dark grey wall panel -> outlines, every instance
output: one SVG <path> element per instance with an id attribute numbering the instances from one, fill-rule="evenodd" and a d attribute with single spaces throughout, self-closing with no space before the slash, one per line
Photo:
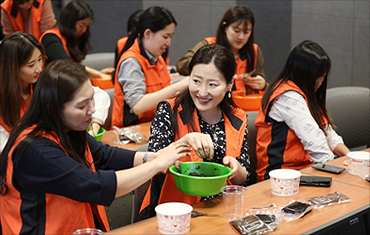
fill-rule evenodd
<path id="1" fill-rule="evenodd" d="M 369 1 L 346 0 L 346 1 L 328 1 L 293 1 L 292 26 L 292 47 L 303 40 L 308 39 L 318 42 L 329 55 L 332 61 L 332 68 L 328 87 L 349 86 L 363 86 L 370 87 L 369 63 Z"/>
<path id="2" fill-rule="evenodd" d="M 102 52 L 114 52 L 116 43 L 118 39 L 126 35 L 127 28 L 126 30 L 127 21 L 132 12 L 138 9 L 142 9 L 142 1 L 130 0 L 87 0 L 94 12 L 95 16 L 95 20 L 91 24 L 91 42 L 94 49 L 89 53 Z"/>
<path id="3" fill-rule="evenodd" d="M 252 10 L 255 18 L 255 41 L 261 48 L 265 60 L 264 67 L 267 79 L 271 81 L 279 74 L 290 51 L 291 43 L 291 19 L 292 5 L 291 1 L 256 1 L 241 0 L 237 1 L 237 5 L 244 5 Z"/>

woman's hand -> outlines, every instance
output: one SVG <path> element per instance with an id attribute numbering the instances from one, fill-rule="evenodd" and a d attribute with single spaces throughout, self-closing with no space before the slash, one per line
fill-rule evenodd
<path id="1" fill-rule="evenodd" d="M 115 70 L 115 68 L 111 67 L 107 67 L 109 68 L 105 68 L 99 71 L 104 74 L 108 74 L 111 75 Z"/>
<path id="2" fill-rule="evenodd" d="M 155 162 L 159 165 L 162 172 L 164 172 L 179 159 L 186 156 L 189 156 L 190 154 L 191 149 L 189 145 L 185 143 L 177 141 L 177 142 L 172 143 L 168 146 L 167 147 L 162 149 L 157 152 L 157 157 L 151 161 Z"/>
<path id="3" fill-rule="evenodd" d="M 213 158 L 214 154 L 214 146 L 211 137 L 207 134 L 206 134 L 195 132 L 187 134 L 179 140 L 177 141 L 180 142 L 185 143 L 191 146 L 196 153 L 199 157 L 205 159 L 210 160 Z"/>
<path id="4" fill-rule="evenodd" d="M 240 165 L 240 163 L 234 158 L 230 156 L 225 156 L 223 159 L 223 164 L 226 166 L 230 167 L 232 171 L 232 173 L 229 177 L 229 179 L 231 179 L 235 177 L 239 169 Z"/>
<path id="5" fill-rule="evenodd" d="M 244 79 L 244 84 L 248 85 L 252 88 L 256 90 L 262 90 L 264 89 L 266 85 L 266 81 L 265 80 L 262 76 L 258 75 L 254 77 L 250 76 L 246 76 Z"/>

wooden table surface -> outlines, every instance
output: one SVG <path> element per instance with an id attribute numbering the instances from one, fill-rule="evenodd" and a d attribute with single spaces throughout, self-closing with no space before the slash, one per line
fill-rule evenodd
<path id="1" fill-rule="evenodd" d="M 332 161 L 328 162 L 327 165 L 331 165 L 345 168 L 346 170 L 339 174 L 335 174 L 318 170 L 315 169 L 311 167 L 301 170 L 302 173 L 308 173 L 306 174 L 317 176 L 332 177 L 333 181 L 338 181 L 346 184 L 361 187 L 370 190 L 370 183 L 362 178 L 358 176 L 350 174 L 348 170 L 348 165 L 343 164 L 344 161 L 348 162 L 348 158 L 349 157 L 345 156 L 343 157 L 337 158 Z"/>
<path id="2" fill-rule="evenodd" d="M 270 184 L 269 180 L 252 185 L 247 188 L 246 199 L 244 203 L 244 207 L 247 214 L 252 207 L 257 207 L 266 206 L 274 203 L 278 206 L 283 206 L 288 204 L 293 200 L 303 201 L 305 198 L 324 195 L 329 193 L 340 192 L 351 198 L 351 201 L 343 204 L 334 205 L 319 209 L 315 209 L 310 213 L 300 219 L 289 222 L 284 221 L 272 232 L 267 234 L 295 234 L 315 231 L 317 227 L 329 226 L 341 219 L 346 218 L 360 211 L 366 210 L 370 210 L 370 195 L 369 184 L 364 180 L 357 176 L 353 176 L 353 179 L 347 181 L 356 181 L 355 177 L 365 181 L 365 184 L 351 184 L 342 178 L 344 175 L 334 175 L 332 184 L 330 188 L 318 187 L 300 186 L 298 195 L 288 197 L 282 197 L 276 196 L 271 193 Z M 222 196 L 214 199 L 203 202 L 193 205 L 194 209 L 200 212 L 207 213 L 218 214 L 223 217 L 200 217 L 192 218 L 190 230 L 188 234 L 240 234 L 224 217 L 222 201 Z M 108 234 L 160 234 L 157 227 L 157 219 L 154 217 L 149 219 L 119 228 L 108 232 Z M 312 169 L 303 169 L 303 175 L 309 175 Z M 333 165 L 337 163 L 343 161 L 343 159 L 337 159 L 329 163 Z M 320 171 L 317 175 L 321 175 Z"/>
<path id="3" fill-rule="evenodd" d="M 127 143 L 129 144 L 123 144 L 125 145 L 114 143 L 117 141 L 117 137 L 115 132 L 112 130 L 110 130 L 103 134 L 102 139 L 101 141 L 105 144 L 108 144 L 112 146 L 120 147 L 126 149 L 132 150 L 143 145 L 148 143 L 147 141 L 139 144 L 137 144 L 133 142 Z M 140 127 L 140 132 L 149 138 L 150 136 L 150 128 L 151 122 L 146 122 L 148 123 L 142 123 L 137 125 Z"/>

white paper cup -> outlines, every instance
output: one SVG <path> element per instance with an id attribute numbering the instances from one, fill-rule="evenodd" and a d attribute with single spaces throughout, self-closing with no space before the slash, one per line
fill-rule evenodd
<path id="1" fill-rule="evenodd" d="M 193 207 L 185 203 L 175 202 L 171 202 L 169 203 L 164 203 L 156 206 L 155 210 L 157 215 L 158 229 L 162 234 L 183 234 L 189 232 L 190 228 L 191 211 L 193 210 Z"/>
<path id="2" fill-rule="evenodd" d="M 358 151 L 352 151 L 354 152 L 350 152 L 346 155 L 348 156 L 348 160 L 349 170 L 348 168 L 349 173 L 354 175 L 358 175 L 358 171 L 359 169 L 370 168 L 370 152 Z"/>
<path id="3" fill-rule="evenodd" d="M 277 169 L 269 172 L 270 179 L 271 185 L 271 190 L 272 194 L 279 196 L 292 196 L 297 194 L 299 190 L 299 185 L 301 173 L 300 171 L 289 169 Z"/>

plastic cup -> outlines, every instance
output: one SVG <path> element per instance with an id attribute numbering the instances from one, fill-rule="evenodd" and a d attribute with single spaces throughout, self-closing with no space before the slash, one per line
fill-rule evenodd
<path id="1" fill-rule="evenodd" d="M 72 235 L 103 235 L 103 231 L 99 230 L 100 229 L 90 228 L 85 228 L 83 229 L 79 229 L 75 231 Z"/>
<path id="2" fill-rule="evenodd" d="M 229 221 L 239 219 L 244 217 L 244 199 L 246 191 L 246 188 L 242 186 L 230 185 L 228 185 L 221 188 L 222 196 L 223 194 L 224 214 L 225 218 Z"/>
<path id="3" fill-rule="evenodd" d="M 298 194 L 299 189 L 299 185 L 301 173 L 300 171 L 289 169 L 277 169 L 269 172 L 270 179 L 271 183 L 271 190 L 272 194 L 279 196 L 292 196 Z"/>
<path id="4" fill-rule="evenodd" d="M 156 206 L 155 208 L 157 219 L 159 232 L 163 234 L 183 234 L 189 232 L 190 228 L 191 211 L 193 210 L 193 207 L 185 203 L 175 202 L 170 202 L 168 203 L 164 203 Z"/>

